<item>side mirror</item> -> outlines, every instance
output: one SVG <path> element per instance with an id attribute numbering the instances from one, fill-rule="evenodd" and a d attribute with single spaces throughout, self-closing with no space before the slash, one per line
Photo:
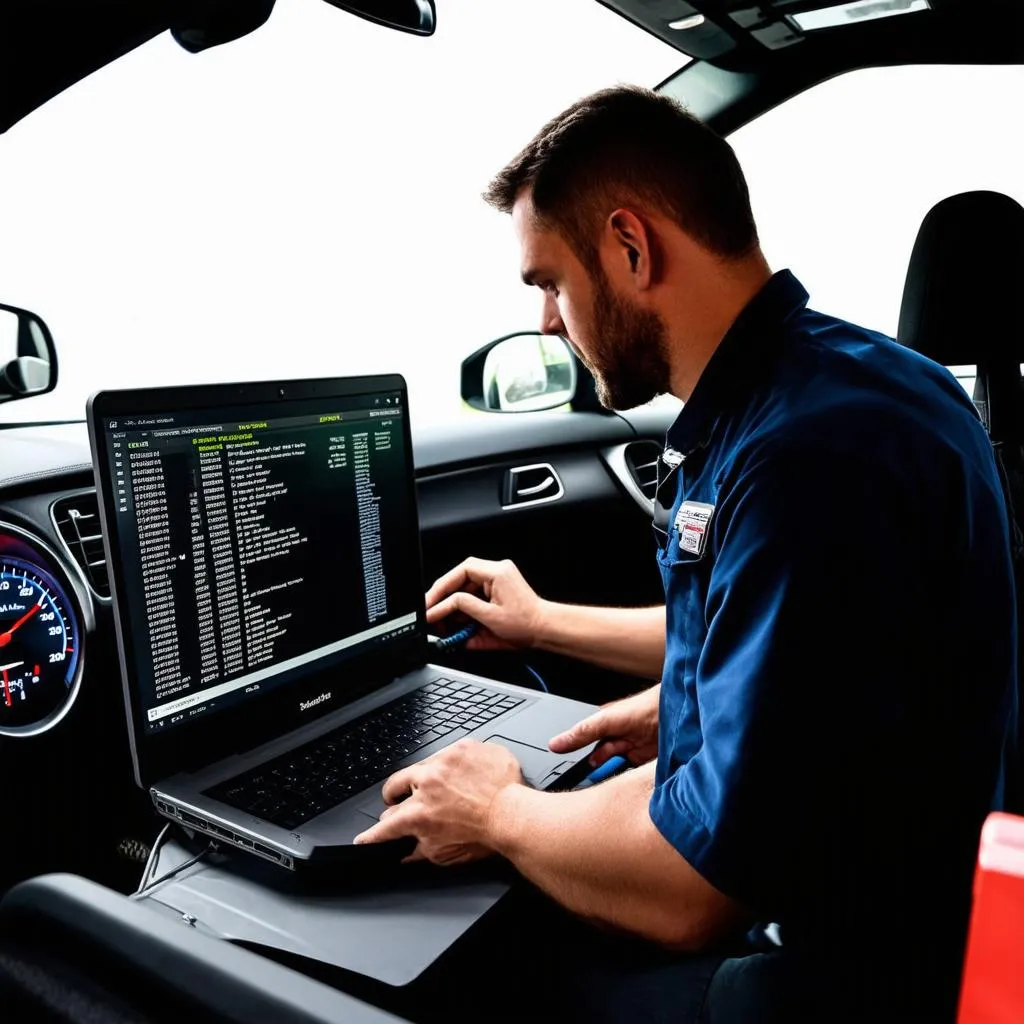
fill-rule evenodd
<path id="1" fill-rule="evenodd" d="M 571 401 L 576 394 L 577 380 L 576 357 L 565 340 L 558 336 L 525 331 L 498 339 L 474 353 L 462 364 L 462 397 L 472 408 L 495 412 L 529 412 L 555 408 Z"/>
<path id="2" fill-rule="evenodd" d="M 53 390 L 57 382 L 57 363 L 56 352 L 51 333 L 41 318 L 26 310 L 0 304 L 0 403 L 36 396 Z"/>

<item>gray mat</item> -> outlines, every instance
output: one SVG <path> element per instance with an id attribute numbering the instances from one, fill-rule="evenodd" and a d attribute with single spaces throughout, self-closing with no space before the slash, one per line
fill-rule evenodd
<path id="1" fill-rule="evenodd" d="M 410 982 L 431 964 L 510 889 L 503 880 L 453 880 L 450 884 L 325 896 L 282 892 L 259 884 L 213 864 L 201 862 L 149 890 L 142 903 L 152 902 L 196 921 L 193 926 L 222 938 L 254 943 L 322 961 L 398 987 Z M 183 847 L 171 840 L 164 845 L 149 877 L 156 879 L 191 857 Z"/>

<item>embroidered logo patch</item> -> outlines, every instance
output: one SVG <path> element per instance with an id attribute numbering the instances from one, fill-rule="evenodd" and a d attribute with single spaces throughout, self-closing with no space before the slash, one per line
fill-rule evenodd
<path id="1" fill-rule="evenodd" d="M 687 501 L 682 504 L 675 519 L 675 527 L 679 537 L 680 550 L 698 556 L 702 554 L 705 546 L 707 533 L 715 506 L 710 504 Z"/>

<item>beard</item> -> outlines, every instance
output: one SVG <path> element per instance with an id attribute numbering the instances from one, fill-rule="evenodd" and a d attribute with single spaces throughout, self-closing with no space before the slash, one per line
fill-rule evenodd
<path id="1" fill-rule="evenodd" d="M 642 309 L 614 294 L 606 275 L 602 274 L 596 283 L 589 359 L 580 355 L 581 360 L 594 377 L 598 401 L 609 410 L 627 410 L 646 403 L 670 389 L 670 370 L 667 352 L 667 329 L 661 317 L 653 311 Z"/>

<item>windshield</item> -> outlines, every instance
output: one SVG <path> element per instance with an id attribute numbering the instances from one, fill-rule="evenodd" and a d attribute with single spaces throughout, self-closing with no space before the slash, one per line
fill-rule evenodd
<path id="1" fill-rule="evenodd" d="M 166 33 L 68 90 L 0 136 L 0 301 L 31 309 L 47 320 L 57 344 L 60 382 L 52 394 L 0 406 L 0 422 L 83 417 L 87 395 L 101 388 L 399 371 L 409 380 L 413 422 L 447 420 L 460 413 L 458 367 L 464 357 L 495 337 L 539 326 L 540 298 L 519 282 L 518 250 L 508 218 L 488 209 L 479 196 L 490 178 L 552 114 L 593 89 L 625 81 L 652 86 L 685 63 L 686 57 L 591 0 L 520 0 L 515 5 L 445 0 L 435 37 L 422 39 L 379 28 L 316 0 L 279 3 L 267 24 L 242 40 L 195 55 L 186 54 Z"/>

